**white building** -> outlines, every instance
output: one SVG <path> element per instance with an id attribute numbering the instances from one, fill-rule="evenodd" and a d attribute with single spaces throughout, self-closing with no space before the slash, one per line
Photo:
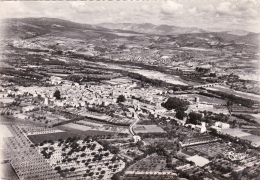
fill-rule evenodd
<path id="1" fill-rule="evenodd" d="M 217 121 L 219 122 L 215 122 L 215 127 L 217 127 L 223 129 L 229 129 L 230 128 L 230 124 L 221 122 Z"/>
<path id="2" fill-rule="evenodd" d="M 133 136 L 134 142 L 134 143 L 138 143 L 136 142 L 141 141 L 141 137 L 136 135 Z"/>
<path id="3" fill-rule="evenodd" d="M 27 106 L 22 108 L 23 112 L 28 112 L 33 110 L 37 107 L 33 106 Z"/>

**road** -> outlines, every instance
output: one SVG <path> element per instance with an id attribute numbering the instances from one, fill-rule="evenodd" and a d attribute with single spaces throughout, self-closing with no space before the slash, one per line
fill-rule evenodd
<path id="1" fill-rule="evenodd" d="M 133 126 L 135 126 L 138 122 L 140 120 L 136 112 L 134 110 L 135 115 L 134 116 L 136 120 L 136 121 L 132 123 L 129 127 L 129 131 L 132 135 L 133 137 L 135 134 L 133 131 Z"/>

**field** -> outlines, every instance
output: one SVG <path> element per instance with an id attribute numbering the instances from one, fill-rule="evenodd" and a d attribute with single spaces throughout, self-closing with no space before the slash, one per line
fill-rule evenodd
<path id="1" fill-rule="evenodd" d="M 248 136 L 252 134 L 247 133 L 242 131 L 242 129 L 223 129 L 222 132 L 224 134 L 228 134 L 234 137 L 239 137 L 240 138 L 244 136 Z"/>
<path id="2" fill-rule="evenodd" d="M 250 99 L 260 101 L 260 95 L 256 95 L 256 94 L 249 93 L 238 91 L 233 90 L 223 86 L 215 86 L 217 87 L 205 88 L 207 89 L 215 91 L 219 91 L 224 92 L 226 93 L 235 95 L 241 97 L 248 99 Z"/>
<path id="3" fill-rule="evenodd" d="M 187 160 L 192 161 L 198 166 L 202 167 L 203 166 L 209 163 L 209 160 L 200 156 L 197 155 L 187 158 Z"/>
<path id="4" fill-rule="evenodd" d="M 74 130 L 84 132 L 89 131 L 89 130 L 94 132 L 95 131 L 106 132 L 111 134 L 118 133 L 129 133 L 128 128 L 127 126 L 120 126 L 108 124 L 105 122 L 98 122 L 97 120 L 97 123 L 93 121 L 89 120 L 91 121 L 80 120 L 82 121 L 78 121 L 77 124 L 69 123 L 70 124 L 60 126 L 60 128 L 64 128 L 69 131 Z"/>
<path id="5" fill-rule="evenodd" d="M 222 143 L 216 142 L 215 143 L 201 144 L 202 145 L 192 146 L 191 149 L 192 149 L 198 152 L 198 153 L 202 153 L 202 155 L 205 155 L 209 157 L 215 157 L 220 154 L 222 154 L 226 151 L 227 151 L 229 147 L 226 145 Z"/>
<path id="6" fill-rule="evenodd" d="M 211 104 L 211 103 L 218 104 L 226 104 L 226 100 L 224 100 L 222 99 L 209 97 L 197 94 L 186 94 L 188 95 L 184 95 L 184 97 L 191 98 L 195 99 L 195 97 L 198 97 L 200 102 L 203 102 Z"/>
<path id="7" fill-rule="evenodd" d="M 47 140 L 58 141 L 60 139 L 66 140 L 69 137 L 73 137 L 76 135 L 71 133 L 65 132 L 59 132 L 57 133 L 42 134 L 36 135 L 28 135 L 28 137 L 32 142 L 36 144 L 41 143 L 45 140 L 49 141 Z"/>
<path id="8" fill-rule="evenodd" d="M 126 77 L 121 77 L 123 78 L 117 78 L 107 81 L 102 81 L 105 83 L 112 85 L 125 85 L 123 84 L 127 85 L 125 84 L 131 84 L 132 82 L 132 80 L 131 79 Z"/>
<path id="9" fill-rule="evenodd" d="M 254 117 L 254 120 L 258 122 L 260 125 L 260 114 L 249 114 Z"/>
<path id="10" fill-rule="evenodd" d="M 162 128 L 157 126 L 158 125 L 136 125 L 138 126 L 134 127 L 134 131 L 137 133 L 165 133 L 165 132 Z"/>
<path id="11" fill-rule="evenodd" d="M 75 124 L 74 123 L 70 123 L 68 124 L 62 125 L 62 126 L 75 129 L 79 130 L 84 131 L 90 130 L 91 128 L 87 126 Z"/>
<path id="12" fill-rule="evenodd" d="M 189 50 L 200 51 L 212 51 L 212 49 L 199 48 L 191 47 L 181 47 L 181 49 Z"/>
<path id="13" fill-rule="evenodd" d="M 222 133 L 227 134 L 228 134 L 234 137 L 238 137 L 242 139 L 251 141 L 253 145 L 258 146 L 260 146 L 260 136 L 254 135 L 253 134 L 258 134 L 259 132 L 258 130 L 254 130 L 250 131 L 251 130 L 235 129 L 224 129 L 223 128 Z M 249 134 L 251 133 L 252 131 L 252 134 Z"/>
<path id="14" fill-rule="evenodd" d="M 166 167 L 166 158 L 162 156 L 158 156 L 153 154 L 154 155 L 148 156 L 148 157 L 144 159 L 139 161 L 128 168 L 125 174 L 136 174 L 134 175 L 140 174 L 138 175 L 147 174 L 163 175 L 170 174 L 175 175 L 174 171 Z"/>
<path id="15" fill-rule="evenodd" d="M 77 121 L 77 123 L 85 125 L 94 126 L 98 126 L 96 127 L 104 126 L 99 122 L 97 123 L 83 120 L 79 120 L 81 121 Z"/>
<path id="16" fill-rule="evenodd" d="M 128 37 L 131 36 L 129 37 L 134 36 L 144 36 L 142 34 L 130 33 L 123 33 L 117 32 L 113 32 L 113 34 L 115 34 L 119 36 L 124 36 Z"/>
<path id="17" fill-rule="evenodd" d="M 87 132 L 86 130 L 84 134 L 87 136 L 87 135 L 91 136 L 100 135 L 112 135 L 116 133 L 112 132 L 102 131 L 92 130 L 87 130 Z"/>
<path id="18" fill-rule="evenodd" d="M 257 136 L 260 136 L 260 129 L 258 128 L 259 129 L 248 130 L 244 130 L 244 131 Z"/>
<path id="19" fill-rule="evenodd" d="M 0 164 L 0 179 L 8 179 L 17 180 L 19 179 L 17 175 L 12 167 L 9 163 L 5 163 L 7 164 Z"/>
<path id="20" fill-rule="evenodd" d="M 104 131 L 100 129 L 91 129 L 84 131 L 76 129 L 63 126 L 58 127 L 62 130 L 70 132 L 72 134 L 76 134 L 76 135 L 81 137 L 90 136 L 97 136 L 95 135 L 99 136 L 100 134 L 100 136 L 105 135 L 113 135 L 118 133 L 116 132 L 108 131 Z"/>
<path id="21" fill-rule="evenodd" d="M 258 146 L 260 146 L 260 136 L 252 135 L 248 135 L 250 136 L 244 136 L 239 138 L 251 141 L 253 145 Z"/>
<path id="22" fill-rule="evenodd" d="M 1 138 L 6 137 L 13 137 L 13 136 L 9 129 L 4 125 L 0 125 L 1 133 L 0 132 Z"/>
<path id="23" fill-rule="evenodd" d="M 134 70 L 133 72 L 140 74 L 149 78 L 154 79 L 165 81 L 165 82 L 177 85 L 185 85 L 183 86 L 189 85 L 185 83 L 177 76 L 170 75 L 164 74 L 160 72 L 148 70 Z"/>

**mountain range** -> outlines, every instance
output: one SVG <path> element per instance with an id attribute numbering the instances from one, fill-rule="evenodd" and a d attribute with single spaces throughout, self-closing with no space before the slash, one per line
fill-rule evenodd
<path id="1" fill-rule="evenodd" d="M 59 36 L 78 39 L 85 40 L 103 38 L 107 40 L 123 37 L 127 39 L 140 35 L 149 37 L 154 36 L 167 37 L 165 38 L 158 38 L 174 41 L 178 41 L 178 44 L 186 46 L 188 45 L 187 43 L 192 39 L 197 42 L 196 46 L 200 46 L 200 43 L 212 41 L 217 41 L 217 43 L 243 43 L 248 44 L 259 45 L 260 41 L 259 34 L 245 31 L 237 30 L 221 32 L 208 32 L 202 29 L 196 28 L 179 27 L 175 26 L 163 25 L 155 25 L 148 23 L 141 24 L 123 23 L 114 24 L 108 23 L 104 23 L 96 25 L 84 24 L 72 22 L 71 21 L 53 18 L 14 18 L 10 19 L 6 19 L 1 27 L 5 33 L 4 38 L 19 38 L 23 39 L 35 37 L 44 35 Z"/>
<path id="2" fill-rule="evenodd" d="M 129 23 L 116 23 L 118 24 L 112 23 L 102 23 L 97 25 L 108 29 L 116 29 L 132 31 L 140 33 L 150 34 L 169 35 L 187 34 L 194 33 L 204 33 L 207 31 L 197 28 L 181 27 L 166 25 L 156 25 L 148 23 L 141 24 Z"/>

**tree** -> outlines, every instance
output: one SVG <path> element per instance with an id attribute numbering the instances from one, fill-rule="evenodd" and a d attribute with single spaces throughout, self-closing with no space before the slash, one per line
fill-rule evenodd
<path id="1" fill-rule="evenodd" d="M 233 102 L 230 100 L 227 101 L 227 106 L 228 108 L 233 105 Z"/>
<path id="2" fill-rule="evenodd" d="M 112 162 L 116 161 L 117 158 L 115 157 L 117 156 L 113 156 L 111 160 Z"/>
<path id="3" fill-rule="evenodd" d="M 79 156 L 81 157 L 85 157 L 86 155 L 87 154 L 83 153 Z"/>
<path id="4" fill-rule="evenodd" d="M 118 48 L 121 49 L 126 49 L 127 48 L 125 44 L 120 45 Z"/>
<path id="5" fill-rule="evenodd" d="M 169 110 L 175 109 L 176 110 L 184 111 L 187 110 L 189 103 L 189 102 L 176 97 L 171 97 L 164 103 L 162 103 L 162 106 Z"/>
<path id="6" fill-rule="evenodd" d="M 76 168 L 72 167 L 71 166 L 70 171 L 75 171 L 75 169 Z"/>
<path id="7" fill-rule="evenodd" d="M 235 180 L 238 179 L 239 174 L 236 172 L 232 171 L 231 174 L 231 178 Z"/>
<path id="8" fill-rule="evenodd" d="M 56 90 L 53 95 L 55 97 L 57 98 L 55 99 L 61 99 L 60 91 L 58 90 Z"/>
<path id="9" fill-rule="evenodd" d="M 183 120 L 183 119 L 186 115 L 184 111 L 180 110 L 177 110 L 176 113 L 176 118 Z"/>
<path id="10" fill-rule="evenodd" d="M 126 99 L 124 95 L 119 95 L 116 102 L 118 103 L 123 102 L 126 100 Z"/>
<path id="11" fill-rule="evenodd" d="M 145 144 L 141 141 L 138 141 L 136 144 L 139 148 L 143 145 Z"/>
<path id="12" fill-rule="evenodd" d="M 55 169 L 55 170 L 59 170 L 57 171 L 61 170 L 61 167 L 60 166 L 56 166 Z"/>
<path id="13" fill-rule="evenodd" d="M 190 112 L 188 116 L 189 116 L 189 118 L 187 122 L 188 123 L 194 124 L 198 124 L 201 120 L 202 118 L 202 114 L 194 112 Z"/>
<path id="14" fill-rule="evenodd" d="M 170 155 L 169 154 L 166 158 L 166 164 L 167 162 L 166 166 L 169 168 L 172 168 L 172 156 Z"/>
<path id="15" fill-rule="evenodd" d="M 111 179 L 114 180 L 120 180 L 120 176 L 119 173 L 115 173 L 112 177 Z"/>
<path id="16" fill-rule="evenodd" d="M 101 179 L 105 176 L 103 175 L 99 175 L 99 177 L 97 178 Z"/>

